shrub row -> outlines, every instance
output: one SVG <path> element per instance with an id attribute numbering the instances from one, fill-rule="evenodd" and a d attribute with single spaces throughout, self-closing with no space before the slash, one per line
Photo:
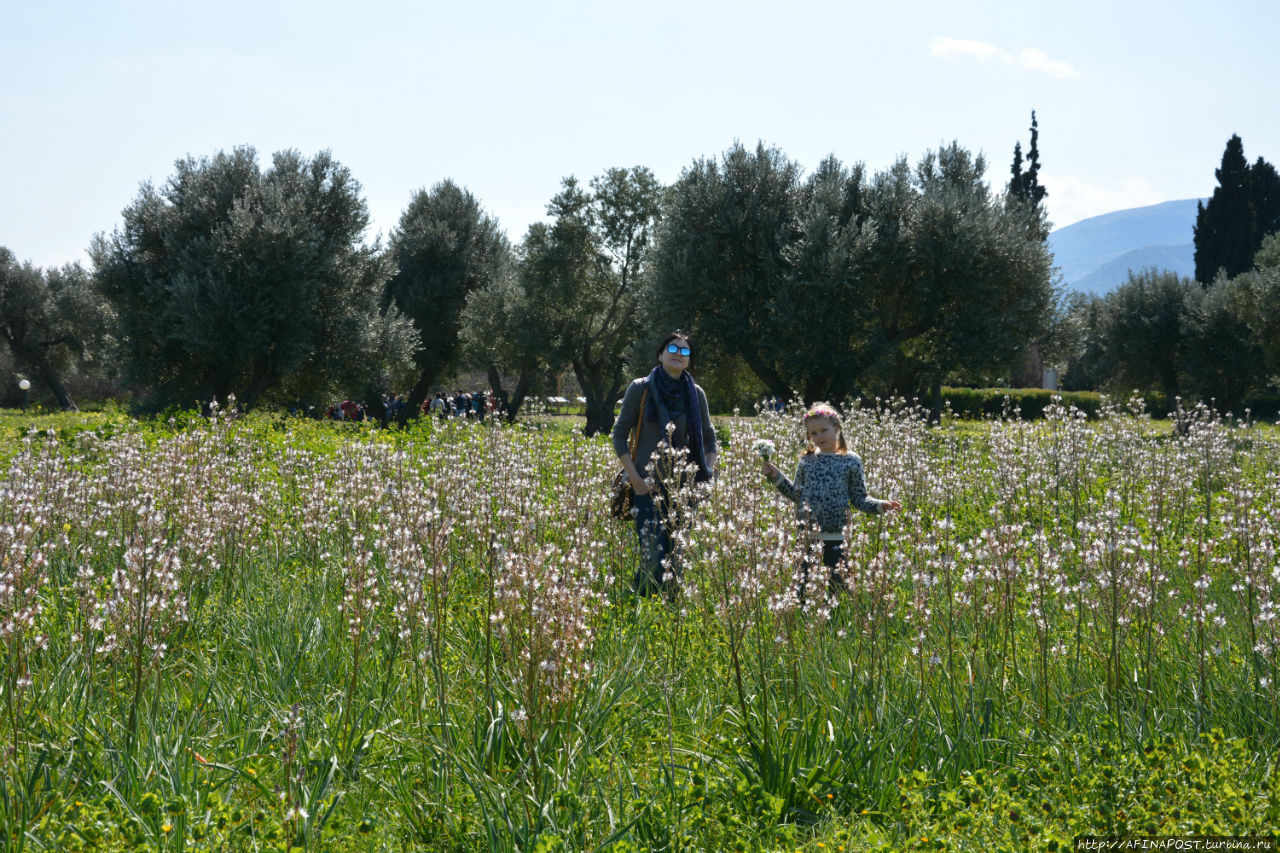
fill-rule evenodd
<path id="1" fill-rule="evenodd" d="M 1101 409 L 1103 400 L 1102 395 L 1096 392 L 1065 392 L 1036 389 L 991 388 L 987 389 L 956 388 L 944 387 L 942 393 L 944 404 L 956 418 L 979 419 L 990 417 L 999 417 L 1006 412 L 1012 413 L 1016 408 L 1024 420 L 1041 418 L 1054 397 L 1060 397 L 1063 405 L 1076 407 L 1092 418 L 1097 416 Z"/>
<path id="2" fill-rule="evenodd" d="M 965 419 L 982 419 L 988 417 L 1000 417 L 1006 412 L 1018 411 L 1022 419 L 1029 420 L 1041 418 L 1053 397 L 1058 396 L 1064 405 L 1073 406 L 1092 418 L 1097 416 L 1103 404 L 1104 394 L 1090 391 L 1053 391 L 1042 389 L 987 388 L 983 389 L 943 387 L 944 405 L 949 406 L 952 416 Z M 1244 401 L 1232 415 L 1243 418 L 1246 412 L 1252 421 L 1276 421 L 1280 416 L 1280 394 L 1273 393 L 1260 395 Z M 1160 392 L 1151 392 L 1143 396 L 1146 411 L 1156 418 L 1166 418 L 1172 408 L 1166 395 Z M 1184 407 L 1190 408 L 1195 402 L 1183 400 Z M 1208 401 L 1215 410 L 1222 408 L 1214 401 Z"/>

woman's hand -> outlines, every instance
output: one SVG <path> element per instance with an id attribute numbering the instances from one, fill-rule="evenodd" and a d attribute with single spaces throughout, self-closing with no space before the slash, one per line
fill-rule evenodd
<path id="1" fill-rule="evenodd" d="M 650 493 L 649 486 L 638 470 L 629 454 L 623 454 L 619 456 L 619 460 L 627 476 L 635 495 L 645 495 Z"/>
<path id="2" fill-rule="evenodd" d="M 781 472 L 773 463 L 766 459 L 762 459 L 762 469 L 765 477 L 772 482 L 780 476 Z"/>
<path id="3" fill-rule="evenodd" d="M 887 500 L 882 505 L 882 512 L 896 511 L 900 511 L 902 507 L 901 503 L 895 500 Z"/>

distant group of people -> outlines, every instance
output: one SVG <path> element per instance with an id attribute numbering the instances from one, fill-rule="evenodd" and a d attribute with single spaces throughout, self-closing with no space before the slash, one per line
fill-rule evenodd
<path id="1" fill-rule="evenodd" d="M 326 417 L 332 420 L 361 422 L 367 419 L 367 407 L 362 403 L 358 403 L 350 399 L 345 399 L 341 403 L 331 406 L 326 413 Z"/>
<path id="2" fill-rule="evenodd" d="M 496 405 L 495 396 L 483 390 L 468 393 L 459 389 L 451 397 L 440 391 L 424 402 L 422 408 L 424 414 L 433 415 L 443 420 L 451 418 L 463 418 L 476 420 L 483 423 L 486 417 L 492 414 Z"/>
<path id="3" fill-rule="evenodd" d="M 421 405 L 422 414 L 436 416 L 443 420 L 451 418 L 463 418 L 482 422 L 493 413 L 496 407 L 496 396 L 486 391 L 466 392 L 459 390 L 451 395 L 441 391 L 427 398 Z M 371 410 L 366 403 L 346 399 L 328 408 L 326 418 L 341 421 L 362 422 L 369 419 L 381 419 L 384 425 L 402 419 L 408 404 L 407 396 L 392 392 L 381 396 L 381 413 L 375 407 Z"/>
<path id="4" fill-rule="evenodd" d="M 408 404 L 404 396 L 394 392 L 383 396 L 383 400 L 384 422 L 397 421 L 401 419 Z"/>

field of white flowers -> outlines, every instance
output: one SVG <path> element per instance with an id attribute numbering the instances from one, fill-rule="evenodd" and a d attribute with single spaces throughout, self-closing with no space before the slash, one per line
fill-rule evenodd
<path id="1" fill-rule="evenodd" d="M 929 428 L 919 410 L 888 406 L 847 412 L 848 444 L 864 458 L 871 494 L 901 500 L 903 513 L 851 519 L 849 591 L 830 598 L 820 583 L 797 589 L 807 540 L 789 504 L 763 481 L 753 443 L 769 438 L 788 472 L 804 447 L 794 414 L 723 419 L 721 469 L 680 534 L 682 579 L 670 595 L 636 599 L 628 589 L 636 558 L 633 527 L 609 519 L 607 487 L 618 462 L 603 438 L 588 440 L 548 421 L 510 427 L 424 422 L 405 432 L 251 418 L 120 424 L 104 430 L 11 430 L 0 445 L 0 634 L 5 662 L 0 711 L 0 850 L 663 850 L 1054 849 L 1078 834 L 1249 834 L 1280 827 L 1280 684 L 1276 684 L 1280 443 L 1273 428 L 1228 423 L 1197 410 L 1175 432 L 1131 408 L 1112 407 L 1097 421 L 1055 406 L 1044 421 L 1003 420 Z"/>

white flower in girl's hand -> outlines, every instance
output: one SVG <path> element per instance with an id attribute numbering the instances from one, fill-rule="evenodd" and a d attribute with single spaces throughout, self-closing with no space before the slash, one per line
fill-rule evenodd
<path id="1" fill-rule="evenodd" d="M 762 458 L 766 460 L 776 452 L 776 448 L 775 444 L 772 440 L 764 439 L 760 439 L 755 442 L 754 447 L 755 452 L 759 454 Z"/>

